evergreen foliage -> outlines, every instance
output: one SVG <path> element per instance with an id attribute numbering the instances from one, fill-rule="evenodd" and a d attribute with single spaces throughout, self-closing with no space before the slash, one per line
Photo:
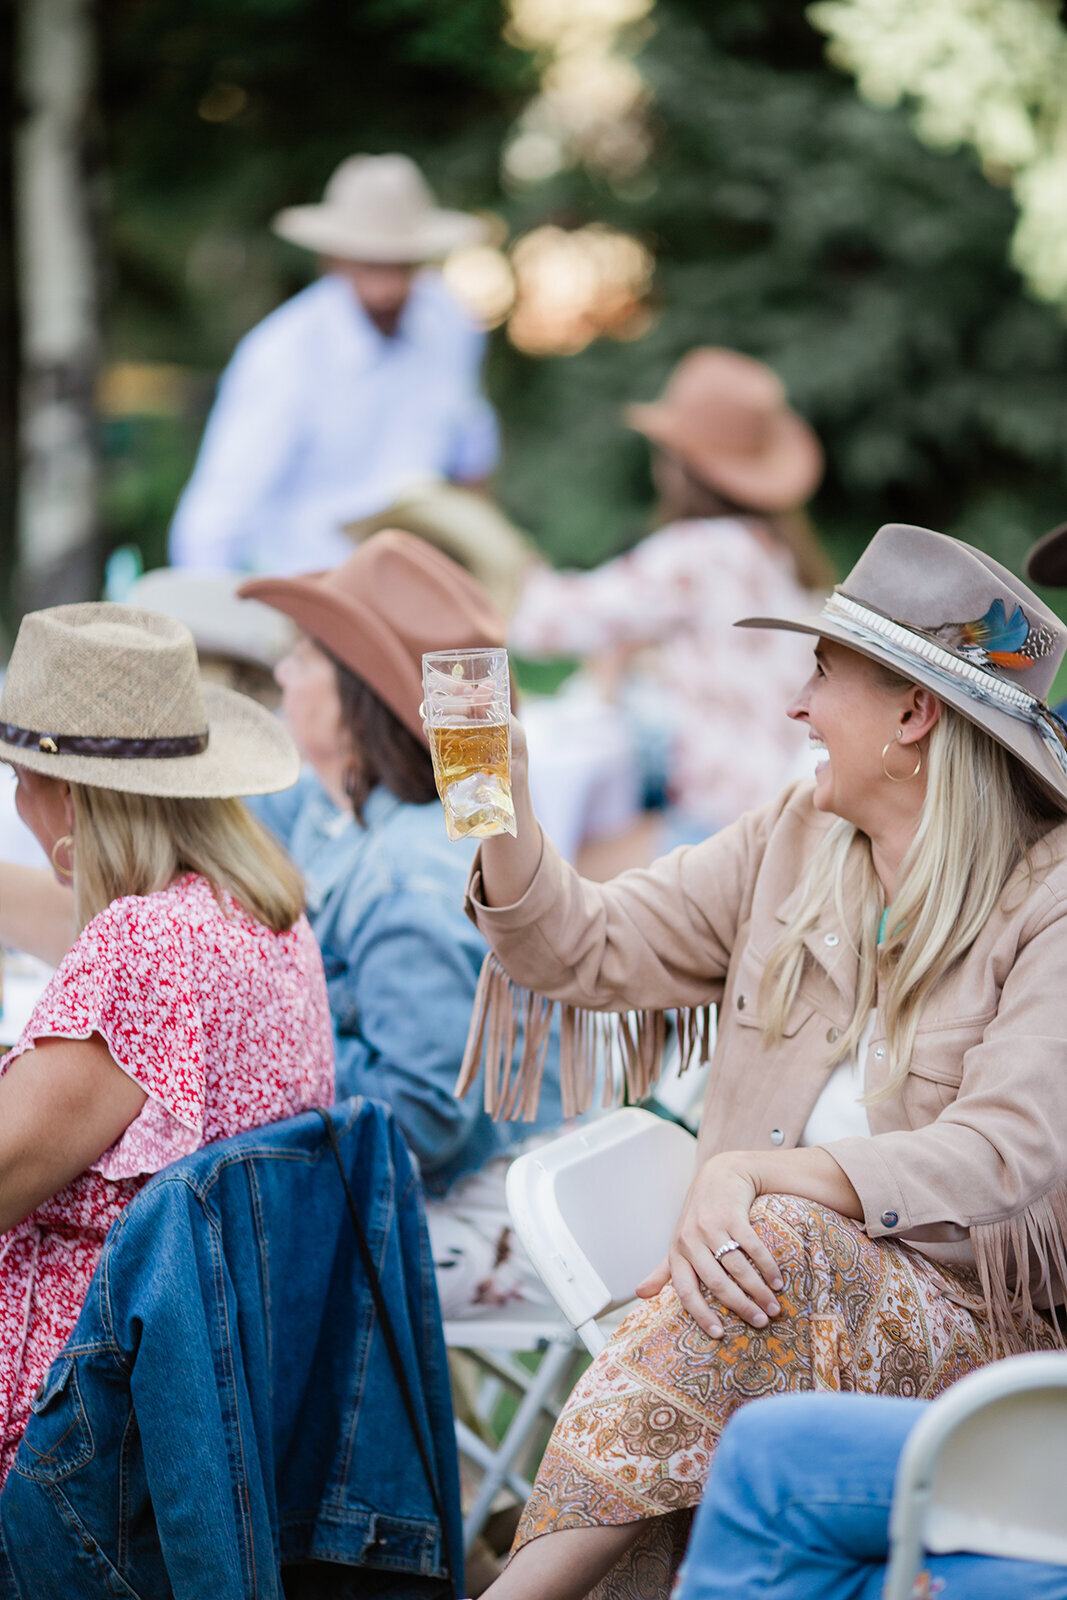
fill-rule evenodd
<path id="1" fill-rule="evenodd" d="M 1006 257 L 1015 214 L 1009 194 L 987 181 L 970 155 L 932 152 L 917 141 L 903 113 L 872 108 L 823 59 L 822 42 L 790 0 L 660 0 L 651 37 L 637 60 L 654 94 L 655 153 L 644 183 L 618 194 L 580 178 L 558 183 L 554 203 L 576 220 L 603 216 L 646 237 L 657 257 L 657 321 L 649 335 L 634 344 L 601 343 L 568 360 L 531 362 L 501 351 L 494 376 L 511 446 L 504 492 L 556 559 L 592 561 L 640 533 L 646 508 L 636 503 L 644 451 L 616 422 L 623 401 L 651 398 L 675 359 L 697 342 L 732 345 L 768 360 L 783 376 L 795 405 L 815 424 L 827 448 L 829 473 L 815 510 L 843 568 L 883 520 L 913 520 L 970 539 L 1014 566 L 1032 538 L 1067 514 L 1067 339 L 1058 312 L 1029 298 Z"/>
<path id="2" fill-rule="evenodd" d="M 843 568 L 883 520 L 915 520 L 971 539 L 1013 566 L 1031 539 L 1067 514 L 1067 335 L 1057 312 L 1030 299 L 1007 260 L 1015 207 L 968 154 L 933 152 L 919 143 L 904 113 L 871 108 L 824 58 L 824 43 L 793 0 L 659 0 L 637 59 L 652 94 L 653 156 L 645 172 L 619 185 L 580 170 L 502 195 L 498 161 L 508 126 L 536 85 L 531 60 L 503 38 L 503 0 L 104 0 L 104 99 L 114 185 L 112 354 L 218 370 L 241 332 L 306 279 L 311 261 L 270 237 L 265 224 L 280 205 L 313 197 L 338 159 L 356 149 L 405 149 L 419 160 L 445 203 L 501 210 L 514 233 L 545 222 L 607 221 L 645 238 L 658 258 L 653 327 L 630 343 L 602 339 L 574 358 L 529 359 L 495 335 L 488 374 L 505 432 L 500 497 L 555 561 L 587 565 L 632 542 L 648 525 L 652 498 L 645 445 L 618 420 L 625 401 L 652 398 L 675 360 L 695 343 L 732 345 L 770 361 L 825 442 L 831 469 L 814 511 Z M 135 536 L 158 561 L 167 518 L 195 447 L 196 432 L 115 424 L 109 513 L 114 540 Z"/>

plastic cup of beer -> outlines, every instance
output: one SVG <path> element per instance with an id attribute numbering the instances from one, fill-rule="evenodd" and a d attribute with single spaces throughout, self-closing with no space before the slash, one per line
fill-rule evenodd
<path id="1" fill-rule="evenodd" d="M 475 650 L 449 650 L 425 653 L 422 658 L 424 711 L 437 789 L 443 804 L 447 833 L 450 840 L 517 833 L 510 783 L 510 687 L 508 657 L 503 647 Z"/>

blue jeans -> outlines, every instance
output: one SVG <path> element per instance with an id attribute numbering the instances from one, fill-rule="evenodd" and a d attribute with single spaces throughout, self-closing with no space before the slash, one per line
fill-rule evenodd
<path id="1" fill-rule="evenodd" d="M 882 1397 L 809 1394 L 768 1398 L 742 1409 L 725 1429 L 702 1505 L 696 1518 L 684 1566 L 678 1600 L 853 1600 L 881 1600 L 887 1554 L 889 1511 L 898 1456 L 924 1402 Z M 1067 1567 L 960 1554 L 930 1558 L 914 1594 L 963 1600 L 1067 1600 Z"/>

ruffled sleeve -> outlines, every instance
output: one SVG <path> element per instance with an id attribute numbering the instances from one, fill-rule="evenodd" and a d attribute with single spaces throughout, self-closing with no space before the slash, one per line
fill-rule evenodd
<path id="1" fill-rule="evenodd" d="M 202 1015 L 187 980 L 195 928 L 174 919 L 157 897 L 129 897 L 115 901 L 87 925 L 56 971 L 0 1070 L 43 1038 L 87 1039 L 96 1032 L 104 1038 L 114 1060 L 149 1096 L 136 1119 L 90 1168 L 111 1181 L 152 1173 L 203 1145 L 206 1080 Z"/>

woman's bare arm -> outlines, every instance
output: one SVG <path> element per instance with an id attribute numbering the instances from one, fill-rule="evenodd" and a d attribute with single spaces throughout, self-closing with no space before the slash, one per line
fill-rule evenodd
<path id="1" fill-rule="evenodd" d="M 35 956 L 56 966 L 70 948 L 76 936 L 73 895 L 70 889 L 60 885 L 49 871 L 0 861 L 0 944 Z"/>
<path id="2" fill-rule="evenodd" d="M 87 1168 L 115 1142 L 139 1113 L 147 1097 L 137 1083 L 115 1063 L 103 1038 L 96 1033 L 88 1039 L 45 1038 L 15 1060 L 0 1079 L 0 1232 L 11 1228 Z"/>

